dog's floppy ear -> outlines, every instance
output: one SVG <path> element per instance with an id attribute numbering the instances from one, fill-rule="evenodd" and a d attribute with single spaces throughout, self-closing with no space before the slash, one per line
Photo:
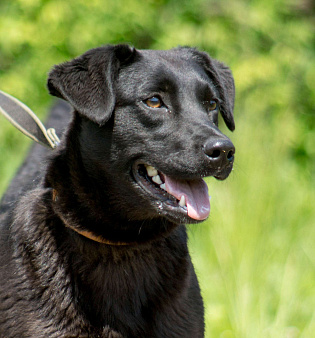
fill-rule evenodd
<path id="1" fill-rule="evenodd" d="M 118 45 L 116 46 L 106 46 L 90 50 L 84 54 L 68 62 L 55 66 L 52 70 L 49 75 L 47 84 L 50 94 L 66 100 L 80 113 L 101 126 L 110 118 L 115 106 L 115 91 L 114 84 L 119 72 L 119 68 L 124 64 L 130 62 L 136 54 L 136 50 L 126 45 Z"/>
<path id="2" fill-rule="evenodd" d="M 227 66 L 220 62 L 216 60 L 209 57 L 207 53 L 203 52 L 193 49 L 192 51 L 197 59 L 202 65 L 205 69 L 214 84 L 220 95 L 222 101 L 220 107 L 220 111 L 225 122 L 228 128 L 232 131 L 235 129 L 235 124 L 233 114 L 234 107 L 235 91 L 234 80 L 232 74 L 230 70 Z"/>

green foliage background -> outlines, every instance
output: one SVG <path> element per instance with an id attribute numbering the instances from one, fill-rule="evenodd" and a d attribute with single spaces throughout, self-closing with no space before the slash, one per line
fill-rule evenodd
<path id="1" fill-rule="evenodd" d="M 314 337 L 315 327 L 315 124 L 315 60 L 314 3 L 310 0 L 182 0 L 88 0 L 2 0 L 0 4 L 0 89 L 16 96 L 43 118 L 53 102 L 45 88 L 47 74 L 52 65 L 69 59 L 102 44 L 127 42 L 139 48 L 165 49 L 180 45 L 191 45 L 207 51 L 213 56 L 228 64 L 234 73 L 237 91 L 235 113 L 236 131 L 232 134 L 221 124 L 224 131 L 234 142 L 237 148 L 235 169 L 229 179 L 223 182 L 208 179 L 212 202 L 212 212 L 209 220 L 198 226 L 192 226 L 190 232 L 190 248 L 201 285 L 206 307 L 206 337 Z M 28 140 L 13 128 L 4 118 L 0 117 L 0 193 L 3 193 L 30 144 Z"/>

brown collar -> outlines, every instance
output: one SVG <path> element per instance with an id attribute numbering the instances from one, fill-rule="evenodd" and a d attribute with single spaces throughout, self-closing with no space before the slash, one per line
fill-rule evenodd
<path id="1" fill-rule="evenodd" d="M 109 245 L 120 246 L 132 245 L 136 243 L 132 242 L 130 243 L 124 242 L 115 242 L 108 240 L 105 239 L 99 236 L 94 235 L 92 232 L 84 230 L 79 230 L 71 226 L 64 221 L 64 219 L 62 219 L 62 220 L 66 227 L 67 227 L 81 235 L 87 238 L 96 242 Z M 52 191 L 52 196 L 53 202 L 56 202 L 58 199 L 58 193 L 54 188 Z"/>

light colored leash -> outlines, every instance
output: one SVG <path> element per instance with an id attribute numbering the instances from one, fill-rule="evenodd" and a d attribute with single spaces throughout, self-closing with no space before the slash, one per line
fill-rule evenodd
<path id="1" fill-rule="evenodd" d="M 19 100 L 0 90 L 0 112 L 19 130 L 24 134 L 33 140 L 45 146 L 51 147 L 53 149 L 57 147 L 60 142 L 54 128 L 46 129 L 34 112 Z M 65 225 L 82 236 L 99 243 L 118 246 L 131 245 L 136 243 L 115 242 L 113 241 L 107 240 L 99 236 L 94 235 L 92 232 L 80 230 L 70 226 L 64 221 Z M 57 203 L 58 197 L 58 193 L 54 188 L 52 191 L 52 200 Z"/>
<path id="2" fill-rule="evenodd" d="M 45 146 L 51 147 L 53 149 L 57 147 L 60 141 L 56 133 L 54 128 L 50 128 L 46 130 L 45 126 L 42 123 L 32 110 L 20 101 L 12 96 L 0 90 L 0 112 L 19 130 L 24 134 L 33 140 Z"/>

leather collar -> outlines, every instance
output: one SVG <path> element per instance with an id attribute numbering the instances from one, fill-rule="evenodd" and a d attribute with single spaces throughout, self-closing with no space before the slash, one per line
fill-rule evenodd
<path id="1" fill-rule="evenodd" d="M 62 219 L 62 220 L 66 227 L 67 227 L 76 232 L 82 236 L 87 238 L 93 241 L 104 244 L 115 246 L 123 246 L 136 244 L 133 242 L 129 243 L 125 242 L 116 242 L 105 239 L 102 237 L 94 235 L 92 232 L 84 230 L 80 230 L 73 227 L 68 224 Z M 58 198 L 58 193 L 54 188 L 52 191 L 52 198 L 53 202 L 57 202 Z"/>

